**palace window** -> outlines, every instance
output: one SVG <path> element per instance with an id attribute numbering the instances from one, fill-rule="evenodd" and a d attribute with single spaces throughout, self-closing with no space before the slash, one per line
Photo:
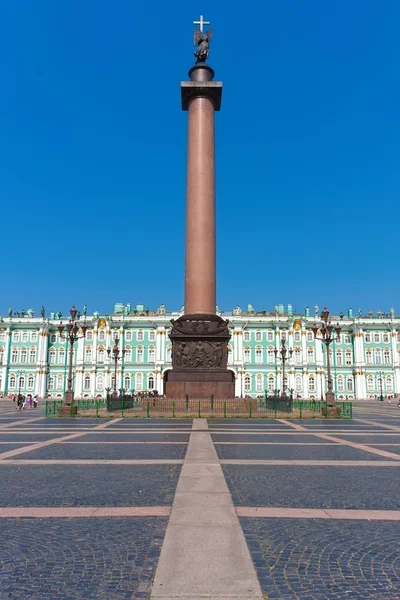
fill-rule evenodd
<path id="1" fill-rule="evenodd" d="M 255 354 L 256 358 L 256 362 L 257 364 L 261 364 L 262 362 L 262 349 L 258 348 L 256 348 Z"/>
<path id="2" fill-rule="evenodd" d="M 398 332 L 397 333 L 397 342 L 400 342 L 400 331 Z"/>
<path id="3" fill-rule="evenodd" d="M 19 389 L 23 390 L 25 386 L 25 378 L 24 376 L 20 376 L 19 378 L 19 382 L 18 385 Z"/>
<path id="4" fill-rule="evenodd" d="M 31 374 L 28 378 L 27 383 L 27 388 L 28 390 L 32 390 L 34 386 L 34 378 Z"/>
<path id="5" fill-rule="evenodd" d="M 342 366 L 343 362 L 342 357 L 342 352 L 341 350 L 337 350 L 336 353 L 336 365 L 338 366 Z"/>
<path id="6" fill-rule="evenodd" d="M 5 334 L 4 332 L 0 332 L 0 342 L 5 342 Z"/>
<path id="7" fill-rule="evenodd" d="M 308 331 L 307 334 L 307 341 L 312 341 L 314 340 L 314 336 L 312 331 Z"/>
<path id="8" fill-rule="evenodd" d="M 59 365 L 64 365 L 65 363 L 65 352 L 64 350 L 60 350 L 59 353 Z"/>
<path id="9" fill-rule="evenodd" d="M 270 391 L 274 391 L 275 387 L 275 381 L 273 376 L 271 374 L 268 378 L 268 390 Z"/>
<path id="10" fill-rule="evenodd" d="M 13 331 L 12 341 L 14 342 L 18 342 L 19 340 L 19 332 L 15 331 L 14 333 Z"/>
<path id="11" fill-rule="evenodd" d="M 302 377 L 299 375 L 297 375 L 295 379 L 295 388 L 296 392 L 301 392 L 302 390 Z"/>
<path id="12" fill-rule="evenodd" d="M 381 351 L 380 349 L 376 349 L 375 352 L 375 361 L 377 365 L 381 365 L 382 363 L 382 356 Z"/>
<path id="13" fill-rule="evenodd" d="M 348 392 L 352 393 L 354 389 L 353 384 L 353 380 L 350 376 L 347 380 L 347 392 Z"/>
<path id="14" fill-rule="evenodd" d="M 28 342 L 28 334 L 27 332 L 23 332 L 21 337 L 21 341 L 24 343 Z"/>
<path id="15" fill-rule="evenodd" d="M 4 349 L 2 348 L 0 348 L 0 364 L 2 364 L 4 359 Z"/>
<path id="16" fill-rule="evenodd" d="M 124 387 L 126 391 L 130 391 L 131 387 L 131 379 L 130 375 L 125 375 L 124 380 Z"/>
<path id="17" fill-rule="evenodd" d="M 367 349 L 366 352 L 366 363 L 369 365 L 373 364 L 372 363 L 372 354 L 371 349 Z"/>
<path id="18" fill-rule="evenodd" d="M 141 391 L 143 388 L 143 376 L 141 373 L 137 373 L 136 375 L 135 382 L 135 388 L 137 391 Z"/>
<path id="19" fill-rule="evenodd" d="M 365 335 L 365 343 L 371 343 L 371 334 L 367 333 Z"/>
<path id="20" fill-rule="evenodd" d="M 294 341 L 296 342 L 300 342 L 301 339 L 301 335 L 299 331 L 295 331 L 294 334 Z"/>
<path id="21" fill-rule="evenodd" d="M 155 340 L 156 335 L 155 334 L 155 330 L 150 330 L 148 334 L 148 337 L 149 341 L 154 342 Z"/>
<path id="22" fill-rule="evenodd" d="M 269 364 L 273 364 L 274 362 L 274 356 L 275 358 L 274 350 L 270 348 L 268 348 L 267 353 L 267 359 Z"/>
<path id="23" fill-rule="evenodd" d="M 128 342 L 132 341 L 132 331 L 130 330 L 126 330 L 125 335 L 125 340 Z"/>
<path id="24" fill-rule="evenodd" d="M 346 350 L 345 357 L 346 355 L 346 365 L 349 366 L 352 364 L 352 354 L 351 350 Z"/>
<path id="25" fill-rule="evenodd" d="M 91 362 L 92 358 L 92 348 L 91 346 L 87 346 L 85 349 L 85 362 Z"/>
<path id="26" fill-rule="evenodd" d="M 50 335 L 50 343 L 56 343 L 57 339 L 57 335 L 53 333 L 53 334 Z"/>
<path id="27" fill-rule="evenodd" d="M 251 390 L 251 379 L 249 375 L 246 375 L 244 379 L 244 391 L 245 393 L 249 393 Z"/>
<path id="28" fill-rule="evenodd" d="M 310 347 L 309 347 L 307 351 L 307 359 L 308 363 L 313 363 L 314 361 L 314 349 Z"/>
<path id="29" fill-rule="evenodd" d="M 273 342 L 274 338 L 274 332 L 272 331 L 268 331 L 267 334 L 267 341 L 269 342 Z"/>
<path id="30" fill-rule="evenodd" d="M 386 365 L 390 365 L 390 351 L 387 349 L 385 349 L 384 352 L 384 364 Z"/>
<path id="31" fill-rule="evenodd" d="M 57 391 L 62 391 L 63 387 L 63 376 L 58 376 L 56 382 L 56 387 Z"/>
<path id="32" fill-rule="evenodd" d="M 256 380 L 256 391 L 259 392 L 263 392 L 264 387 L 263 376 L 262 374 L 258 374 Z"/>
<path id="33" fill-rule="evenodd" d="M 15 376 L 11 376 L 9 380 L 9 388 L 11 389 L 15 389 L 16 385 L 16 378 Z"/>
<path id="34" fill-rule="evenodd" d="M 309 378 L 308 383 L 308 388 L 309 392 L 315 392 L 315 379 L 313 375 L 312 374 Z"/>
<path id="35" fill-rule="evenodd" d="M 60 343 L 65 343 L 66 341 L 66 337 L 64 333 L 62 335 L 61 333 L 59 339 Z"/>
<path id="36" fill-rule="evenodd" d="M 233 362 L 233 358 L 232 347 L 230 346 L 228 346 L 228 364 L 231 364 Z"/>
<path id="37" fill-rule="evenodd" d="M 104 378 L 102 374 L 98 374 L 96 380 L 96 390 L 100 392 L 104 389 Z"/>
<path id="38" fill-rule="evenodd" d="M 153 347 L 149 347 L 148 350 L 148 361 L 151 362 L 155 362 L 155 348 Z"/>
<path id="39" fill-rule="evenodd" d="M 31 342 L 35 343 L 36 341 L 37 343 L 37 332 L 35 331 L 34 330 L 31 334 Z"/>
<path id="40" fill-rule="evenodd" d="M 132 361 L 132 351 L 130 347 L 128 347 L 126 348 L 125 357 L 125 363 L 131 363 Z"/>
<path id="41" fill-rule="evenodd" d="M 99 348 L 97 354 L 98 362 L 100 363 L 104 363 L 105 357 L 104 349 L 103 348 Z"/>
<path id="42" fill-rule="evenodd" d="M 249 342 L 250 340 L 250 333 L 249 331 L 245 331 L 243 334 L 243 341 L 245 342 Z"/>
<path id="43" fill-rule="evenodd" d="M 345 334 L 344 339 L 345 344 L 350 344 L 351 342 L 351 338 L 350 334 Z"/>
<path id="44" fill-rule="evenodd" d="M 88 341 L 92 341 L 93 339 L 93 332 L 92 330 L 88 330 L 86 333 L 86 340 Z"/>
<path id="45" fill-rule="evenodd" d="M 48 379 L 48 391 L 52 391 L 54 388 L 54 379 L 51 375 Z"/>
<path id="46" fill-rule="evenodd" d="M 90 390 L 90 375 L 85 375 L 84 380 L 84 390 L 86 391 Z"/>
<path id="47" fill-rule="evenodd" d="M 16 348 L 14 348 L 12 349 L 11 358 L 11 363 L 17 363 L 18 359 L 18 352 Z"/>
<path id="48" fill-rule="evenodd" d="M 167 347 L 166 352 L 166 362 L 171 362 L 172 360 L 172 347 L 171 345 Z"/>
<path id="49" fill-rule="evenodd" d="M 143 341 L 144 339 L 144 334 L 142 330 L 138 330 L 137 335 L 137 341 Z"/>
<path id="50" fill-rule="evenodd" d="M 21 364 L 25 364 L 27 361 L 27 350 L 24 348 L 22 348 L 21 351 L 20 360 Z"/>
<path id="51" fill-rule="evenodd" d="M 2 377 L 0 374 L 0 391 L 2 391 Z"/>
<path id="52" fill-rule="evenodd" d="M 262 335 L 261 331 L 256 331 L 255 338 L 256 342 L 261 342 L 262 340 Z"/>
<path id="53" fill-rule="evenodd" d="M 393 388 L 392 379 L 389 375 L 386 379 L 386 391 L 387 393 L 391 393 L 393 392 Z"/>
<path id="54" fill-rule="evenodd" d="M 249 348 L 245 348 L 244 351 L 244 362 L 249 363 L 250 361 L 250 350 Z"/>
<path id="55" fill-rule="evenodd" d="M 379 343 L 380 339 L 380 337 L 378 333 L 375 333 L 374 336 L 374 341 L 375 343 Z"/>
<path id="56" fill-rule="evenodd" d="M 98 333 L 98 341 L 102 341 L 101 342 L 105 341 L 105 332 L 104 330 L 100 330 Z"/>
<path id="57" fill-rule="evenodd" d="M 152 374 L 150 374 L 148 378 L 148 390 L 153 390 L 155 386 L 154 383 L 155 383 L 154 379 L 154 375 Z"/>
<path id="58" fill-rule="evenodd" d="M 389 335 L 386 333 L 384 333 L 383 336 L 383 343 L 389 343 Z"/>
<path id="59" fill-rule="evenodd" d="M 52 365 L 54 365 L 56 361 L 56 354 L 54 350 L 49 352 L 49 363 Z"/>
<path id="60" fill-rule="evenodd" d="M 301 364 L 301 350 L 298 348 L 296 348 L 294 352 L 295 364 Z"/>
<path id="61" fill-rule="evenodd" d="M 29 357 L 29 362 L 30 364 L 34 364 L 36 361 L 36 350 L 35 348 L 31 348 L 30 350 Z"/>
<path id="62" fill-rule="evenodd" d="M 344 391 L 344 382 L 343 377 L 338 377 L 337 384 L 338 393 L 343 393 Z"/>
<path id="63" fill-rule="evenodd" d="M 369 376 L 367 379 L 367 386 L 368 392 L 374 392 L 374 381 L 372 376 Z"/>
<path id="64" fill-rule="evenodd" d="M 119 334 L 118 330 L 113 330 L 112 334 L 112 338 L 114 341 L 119 339 Z"/>
<path id="65" fill-rule="evenodd" d="M 142 347 L 138 347 L 136 353 L 136 362 L 139 363 L 143 363 L 143 349 Z"/>

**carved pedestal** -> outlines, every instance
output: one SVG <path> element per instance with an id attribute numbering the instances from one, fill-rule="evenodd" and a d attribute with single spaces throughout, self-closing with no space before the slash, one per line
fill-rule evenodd
<path id="1" fill-rule="evenodd" d="M 234 398 L 234 377 L 233 372 L 227 370 L 227 344 L 230 338 L 228 327 L 228 321 L 214 314 L 187 314 L 172 322 L 172 329 L 170 336 L 172 343 L 172 360 L 173 370 L 166 373 L 166 395 L 174 399 L 188 395 L 192 397 L 209 397 L 213 394 L 217 398 Z"/>

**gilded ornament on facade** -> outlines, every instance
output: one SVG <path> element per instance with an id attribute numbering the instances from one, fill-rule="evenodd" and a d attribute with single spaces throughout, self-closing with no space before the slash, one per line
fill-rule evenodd
<path id="1" fill-rule="evenodd" d="M 295 320 L 293 325 L 295 330 L 297 331 L 301 329 L 301 321 L 297 319 Z"/>
<path id="2" fill-rule="evenodd" d="M 101 317 L 98 322 L 98 327 L 102 328 L 106 327 L 106 320 L 102 317 Z"/>

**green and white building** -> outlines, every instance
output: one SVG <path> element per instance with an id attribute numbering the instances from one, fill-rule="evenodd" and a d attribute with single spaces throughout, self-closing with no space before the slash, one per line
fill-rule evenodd
<path id="1" fill-rule="evenodd" d="M 320 341 L 315 340 L 311 327 L 318 318 L 318 307 L 311 313 L 307 307 L 303 314 L 294 314 L 291 306 L 276 305 L 272 312 L 257 312 L 248 304 L 246 311 L 237 306 L 232 312 L 217 312 L 224 318 L 229 319 L 231 338 L 228 349 L 228 368 L 234 372 L 237 396 L 249 395 L 255 397 L 269 390 L 282 389 L 282 364 L 273 349 L 279 349 L 282 334 L 286 335 L 286 344 L 294 352 L 286 365 L 287 389 L 293 389 L 294 396 L 305 398 L 320 398 L 326 387 L 326 349 Z M 103 316 L 96 312 L 86 317 L 88 328 L 85 338 L 80 338 L 74 346 L 74 389 L 76 397 L 104 397 L 108 388 L 113 388 L 114 364 L 106 352 L 117 336 L 125 353 L 118 363 L 117 374 L 117 387 L 130 391 L 156 390 L 163 395 L 165 373 L 171 366 L 170 321 L 179 317 L 183 312 L 168 312 L 163 304 L 157 311 L 150 311 L 142 305 L 116 304 L 113 313 Z M 400 393 L 400 318 L 395 317 L 393 308 L 388 315 L 383 313 L 354 316 L 350 308 L 346 315 L 332 316 L 333 323 L 339 322 L 342 328 L 340 339 L 330 346 L 332 372 L 335 392 L 338 398 L 372 398 L 380 394 L 389 395 Z M 62 397 L 66 389 L 68 368 L 68 345 L 65 335 L 60 335 L 57 327 L 60 321 L 60 313 L 51 313 L 49 317 L 38 317 L 30 310 L 21 314 L 0 318 L 0 390 L 2 394 L 13 394 L 19 391 L 43 397 Z M 78 321 L 83 323 L 85 316 L 80 316 Z"/>

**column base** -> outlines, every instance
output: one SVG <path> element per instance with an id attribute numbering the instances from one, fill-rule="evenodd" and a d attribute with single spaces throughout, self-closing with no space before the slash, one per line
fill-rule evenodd
<path id="1" fill-rule="evenodd" d="M 167 373 L 167 378 L 165 388 L 166 396 L 170 398 L 182 398 L 188 396 L 192 398 L 210 397 L 212 394 L 216 398 L 235 398 L 235 385 L 233 372 L 227 370 L 223 371 L 206 371 L 190 370 L 180 371 L 174 370 Z"/>

